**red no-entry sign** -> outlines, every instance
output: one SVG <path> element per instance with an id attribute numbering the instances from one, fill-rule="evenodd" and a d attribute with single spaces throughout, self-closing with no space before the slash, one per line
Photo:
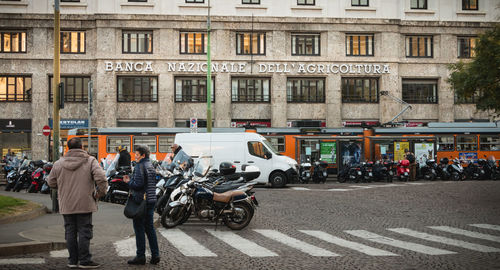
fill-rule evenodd
<path id="1" fill-rule="evenodd" d="M 51 130 L 49 126 L 47 125 L 45 125 L 42 129 L 43 135 L 48 136 L 50 135 Z"/>

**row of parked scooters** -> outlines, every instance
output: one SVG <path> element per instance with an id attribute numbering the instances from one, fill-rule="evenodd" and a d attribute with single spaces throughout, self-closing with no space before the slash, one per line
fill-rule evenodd
<path id="1" fill-rule="evenodd" d="M 191 157 L 181 150 L 176 155 L 172 162 L 167 156 L 162 162 L 153 162 L 156 172 L 157 181 L 156 188 L 157 203 L 155 207 L 156 212 L 161 216 L 161 224 L 166 228 L 172 228 L 184 223 L 193 215 L 199 219 L 212 221 L 217 223 L 220 219 L 225 225 L 234 230 L 240 230 L 247 226 L 251 220 L 258 203 L 252 190 L 254 185 L 253 180 L 259 177 L 260 173 L 259 169 L 254 166 L 242 165 L 242 173 L 236 173 L 236 166 L 229 162 L 222 162 L 217 169 L 211 169 L 211 157 L 198 157 L 196 165 Z M 129 185 L 123 181 L 123 176 L 131 173 L 130 167 L 120 167 L 116 169 L 115 165 L 119 157 L 118 154 L 110 164 L 104 165 L 109 185 L 107 193 L 103 200 L 115 203 L 125 203 L 129 195 Z"/>
<path id="2" fill-rule="evenodd" d="M 458 181 L 463 180 L 500 180 L 500 169 L 494 160 L 479 159 L 477 160 L 460 160 L 456 158 L 451 160 L 445 157 L 441 159 L 438 164 L 434 159 L 427 160 L 423 166 L 416 164 L 416 179 L 420 179 L 432 181 L 437 179 Z M 345 164 L 343 169 L 339 172 L 338 181 L 342 183 L 347 181 L 358 182 L 368 182 L 377 181 L 392 182 L 393 180 L 408 181 L 410 176 L 410 164 L 409 160 L 391 161 L 380 160 L 375 162 L 364 162 L 357 164 Z"/>
<path id="3" fill-rule="evenodd" d="M 12 191 L 17 192 L 24 190 L 31 193 L 41 192 L 42 193 L 50 193 L 50 189 L 46 181 L 52 168 L 52 163 L 42 160 L 38 160 L 34 161 L 26 159 L 21 160 L 13 157 L 4 167 L 4 171 L 6 172 L 6 179 L 7 183 L 5 187 L 5 191 Z"/>

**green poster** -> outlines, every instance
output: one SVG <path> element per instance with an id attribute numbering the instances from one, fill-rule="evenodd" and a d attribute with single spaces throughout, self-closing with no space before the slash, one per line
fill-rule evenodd
<path id="1" fill-rule="evenodd" d="M 325 161 L 329 163 L 336 163 L 336 142 L 321 142 L 320 151 L 320 156 L 321 160 Z"/>

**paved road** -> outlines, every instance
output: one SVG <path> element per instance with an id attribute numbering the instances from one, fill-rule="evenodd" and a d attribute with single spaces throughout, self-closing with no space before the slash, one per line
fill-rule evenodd
<path id="1" fill-rule="evenodd" d="M 242 231 L 231 231 L 222 226 L 217 227 L 194 220 L 174 230 L 160 229 L 158 233 L 162 259 L 159 267 L 167 269 L 239 269 L 243 268 L 258 269 L 500 269 L 500 181 L 441 182 L 426 182 L 382 184 L 348 184 L 304 185 L 278 190 L 257 187 L 257 197 L 261 205 L 249 227 Z M 104 263 L 104 269 L 127 268 L 126 261 L 135 253 L 134 238 L 123 238 L 122 240 L 96 244 L 92 246 L 95 261 Z M 65 251 L 59 252 L 33 254 L 0 259 L 0 268 L 17 269 L 45 269 L 64 268 L 66 264 Z M 28 264 L 10 264 L 4 259 L 23 259 L 15 262 Z"/>

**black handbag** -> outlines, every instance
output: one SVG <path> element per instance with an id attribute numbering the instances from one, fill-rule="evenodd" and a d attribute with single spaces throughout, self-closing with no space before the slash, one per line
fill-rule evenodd
<path id="1" fill-rule="evenodd" d="M 124 214 L 127 218 L 134 219 L 139 219 L 143 218 L 146 212 L 147 208 L 146 192 L 145 191 L 143 199 L 139 202 L 138 202 L 133 198 L 132 193 L 129 193 L 129 196 L 126 203 L 124 210 Z M 146 174 L 144 179 L 146 180 L 144 186 L 147 187 L 147 176 Z M 143 167 L 144 166 L 140 166 L 142 174 L 144 175 Z"/>

